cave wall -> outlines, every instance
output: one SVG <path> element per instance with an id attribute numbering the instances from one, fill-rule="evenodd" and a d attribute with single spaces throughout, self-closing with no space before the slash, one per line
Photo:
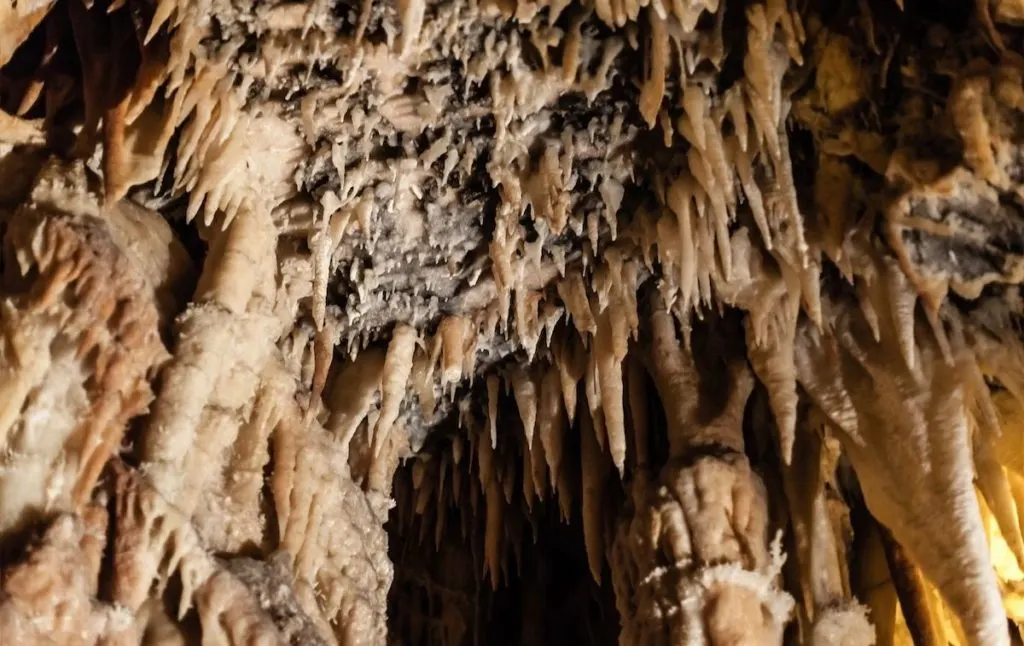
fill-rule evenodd
<path id="1" fill-rule="evenodd" d="M 1019 0 L 790 2 L 782 0 L 433 1 L 5 0 L 0 5 L 0 637 L 13 643 L 638 644 L 1017 644 L 1023 615 L 1024 355 L 1020 334 L 1024 196 L 1024 7 Z"/>

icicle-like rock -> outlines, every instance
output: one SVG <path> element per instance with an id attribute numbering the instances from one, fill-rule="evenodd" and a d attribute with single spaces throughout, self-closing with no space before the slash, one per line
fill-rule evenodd
<path id="1" fill-rule="evenodd" d="M 561 467 L 567 422 L 565 416 L 559 375 L 556 367 L 550 365 L 545 372 L 541 380 L 540 393 L 540 404 L 538 408 L 537 423 L 538 432 L 549 472 L 552 485 L 557 489 L 557 480 Z"/>
<path id="2" fill-rule="evenodd" d="M 379 456 L 398 417 L 400 406 L 406 395 L 406 388 L 412 368 L 414 353 L 418 336 L 415 329 L 407 325 L 398 325 L 395 329 L 386 354 L 381 379 L 381 412 L 373 431 L 373 454 Z"/>
<path id="3" fill-rule="evenodd" d="M 582 473 L 582 512 L 584 540 L 589 568 L 594 581 L 601 583 L 605 557 L 604 499 L 604 486 L 607 475 L 606 457 L 598 443 L 592 420 L 585 412 L 580 421 L 580 435 L 581 454 L 580 461 Z"/>
<path id="4" fill-rule="evenodd" d="M 497 375 L 488 375 L 486 380 L 487 400 L 487 411 L 489 438 L 490 447 L 494 451 L 497 447 L 497 421 L 500 380 Z"/>
<path id="5" fill-rule="evenodd" d="M 561 385 L 561 391 L 570 426 L 574 423 L 577 411 L 578 385 L 583 376 L 586 361 L 575 335 L 568 333 L 553 344 L 554 363 L 557 368 Z"/>
<path id="6" fill-rule="evenodd" d="M 514 398 L 520 415 L 527 447 L 532 448 L 537 422 L 539 395 L 537 385 L 533 377 L 521 369 L 515 369 L 510 376 Z"/>
<path id="7" fill-rule="evenodd" d="M 598 384 L 601 392 L 601 406 L 608 450 L 615 466 L 621 476 L 624 470 L 627 447 L 624 404 L 623 372 L 620 360 L 615 354 L 610 337 L 612 333 L 609 311 L 605 311 L 599 319 L 593 350 L 595 354 Z"/>

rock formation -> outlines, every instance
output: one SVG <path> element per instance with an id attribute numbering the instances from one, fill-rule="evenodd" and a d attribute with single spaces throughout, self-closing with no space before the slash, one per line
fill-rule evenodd
<path id="1" fill-rule="evenodd" d="M 564 0 L 0 0 L 0 644 L 627 644 L 632 645 L 1011 646 L 1024 627 L 1024 8 L 1022 0 Z"/>

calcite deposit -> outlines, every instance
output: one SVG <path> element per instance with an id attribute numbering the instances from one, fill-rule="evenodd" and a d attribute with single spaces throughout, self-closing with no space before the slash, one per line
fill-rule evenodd
<path id="1" fill-rule="evenodd" d="M 646 646 L 1008 646 L 1021 643 L 1024 626 L 1024 110 L 1024 2 L 1017 0 L 0 0 L 0 645 L 336 645 L 614 644 Z"/>

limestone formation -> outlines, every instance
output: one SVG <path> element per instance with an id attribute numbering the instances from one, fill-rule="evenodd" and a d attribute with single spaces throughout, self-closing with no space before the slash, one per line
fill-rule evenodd
<path id="1" fill-rule="evenodd" d="M 100 645 L 183 644 L 532 644 L 902 646 L 1011 646 L 1024 632 L 1024 54 L 1024 4 L 1019 0 L 363 0 L 0 0 L 0 643 Z"/>

